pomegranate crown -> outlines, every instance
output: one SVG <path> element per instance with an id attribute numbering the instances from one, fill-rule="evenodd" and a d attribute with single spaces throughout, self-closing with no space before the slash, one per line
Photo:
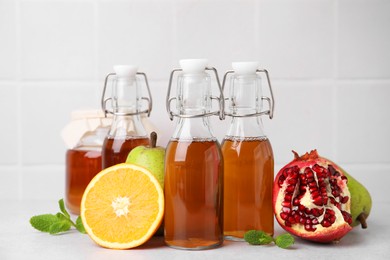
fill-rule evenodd
<path id="1" fill-rule="evenodd" d="M 304 161 L 313 160 L 319 158 L 319 156 L 316 149 L 313 150 L 309 152 L 311 153 L 306 152 L 304 155 L 300 156 L 299 155 L 298 153 L 293 150 L 292 151 L 294 155 L 294 160 L 297 161 Z"/>

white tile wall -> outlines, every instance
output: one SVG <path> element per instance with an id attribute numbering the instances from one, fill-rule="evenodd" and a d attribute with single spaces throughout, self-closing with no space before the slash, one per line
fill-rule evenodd
<path id="1" fill-rule="evenodd" d="M 257 60 L 270 71 L 276 99 L 274 120 L 264 119 L 265 129 L 271 139 L 278 168 L 292 159 L 291 149 L 301 153 L 316 148 L 322 154 L 341 164 L 368 186 L 376 200 L 380 198 L 390 167 L 390 118 L 388 114 L 390 110 L 390 51 L 390 3 L 386 0 L 222 0 L 215 1 L 195 0 L 127 0 L 70 0 L 0 0 L 0 115 L 2 119 L 0 141 L 0 200 L 14 197 L 22 199 L 57 199 L 63 195 L 64 179 L 64 145 L 60 137 L 60 131 L 68 121 L 72 110 L 88 107 L 98 108 L 104 78 L 114 64 L 127 63 L 137 64 L 148 75 L 154 99 L 154 108 L 150 121 L 160 129 L 159 145 L 166 145 L 174 127 L 165 110 L 165 97 L 170 70 L 178 65 L 180 58 L 205 57 L 220 71 L 220 78 L 234 60 Z M 215 134 L 221 139 L 229 123 L 229 118 L 223 122 L 213 118 Z"/>
<path id="2" fill-rule="evenodd" d="M 5 79 L 13 79 L 17 74 L 17 59 L 18 55 L 17 44 L 17 30 L 16 7 L 16 3 L 11 0 L 2 0 L 0 3 L 0 33 L 1 37 L 0 46 L 0 55 L 1 59 L 0 66 L 0 78 Z"/>
<path id="3" fill-rule="evenodd" d="M 20 6 L 21 50 L 22 78 L 31 80 L 38 79 L 44 80 L 53 79 L 91 80 L 95 76 L 96 58 L 95 52 L 96 41 L 95 32 L 97 29 L 94 22 L 95 12 L 93 3 L 88 1 L 44 1 L 21 1 Z"/>
<path id="4" fill-rule="evenodd" d="M 258 36 L 259 58 L 272 73 L 274 77 L 292 79 L 297 78 L 328 78 L 334 76 L 334 71 L 335 49 L 334 45 L 336 14 L 334 6 L 335 1 L 323 0 L 316 1 L 306 0 L 298 0 L 294 1 L 284 0 L 266 0 L 260 1 L 257 20 L 258 26 Z"/>

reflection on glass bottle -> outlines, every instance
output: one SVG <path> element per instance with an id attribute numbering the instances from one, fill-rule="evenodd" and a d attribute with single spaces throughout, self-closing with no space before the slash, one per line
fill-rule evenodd
<path id="1" fill-rule="evenodd" d="M 150 114 L 152 106 L 152 100 L 145 73 L 137 72 L 137 67 L 121 65 L 122 66 L 114 66 L 115 73 L 109 74 L 106 79 L 105 85 L 102 97 L 102 107 L 105 113 L 109 113 L 113 114 L 113 121 L 109 132 L 104 142 L 102 152 L 102 167 L 103 169 L 116 164 L 125 162 L 128 154 L 136 146 L 149 144 L 149 136 L 141 120 L 140 114 L 145 113 Z M 148 91 L 149 98 L 141 97 L 140 82 L 136 76 L 141 75 L 144 77 Z M 104 99 L 107 83 L 110 76 L 114 76 L 112 91 L 112 98 Z M 141 101 L 145 99 L 148 103 L 148 108 L 142 112 Z M 106 104 L 110 100 L 112 104 L 112 111 L 106 110 Z"/>
<path id="2" fill-rule="evenodd" d="M 216 247 L 222 244 L 223 240 L 223 161 L 219 143 L 212 133 L 209 121 L 209 116 L 219 114 L 221 110 L 216 112 L 210 112 L 212 108 L 212 101 L 210 77 L 206 70 L 207 60 L 180 60 L 181 69 L 172 71 L 167 98 L 167 109 L 172 120 L 173 115 L 178 118 L 176 129 L 167 147 L 165 165 L 165 243 L 171 247 L 183 249 L 204 249 Z M 177 71 L 182 71 L 177 80 L 178 84 L 175 98 L 169 98 L 173 75 Z M 172 113 L 170 105 L 172 101 L 176 101 L 178 113 Z M 220 96 L 213 99 L 222 100 Z M 218 81 L 216 70 L 212 69 L 215 73 Z"/>
<path id="3" fill-rule="evenodd" d="M 261 230 L 271 235 L 274 231 L 272 196 L 272 192 L 274 173 L 274 163 L 272 147 L 269 140 L 263 132 L 263 127 L 260 115 L 268 114 L 272 119 L 273 113 L 273 98 L 271 86 L 269 84 L 272 100 L 262 96 L 261 79 L 258 73 L 265 72 L 269 83 L 268 73 L 264 70 L 258 70 L 258 62 L 238 62 L 233 64 L 233 70 L 224 75 L 223 88 L 224 89 L 227 76 L 231 73 L 229 88 L 228 102 L 225 115 L 232 117 L 230 126 L 222 143 L 222 151 L 224 158 L 224 234 L 226 239 L 241 241 L 247 230 Z M 262 111 L 262 100 L 268 100 L 270 110 Z"/>

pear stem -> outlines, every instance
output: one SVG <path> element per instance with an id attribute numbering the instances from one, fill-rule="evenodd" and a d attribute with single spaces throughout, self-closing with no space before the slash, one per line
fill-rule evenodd
<path id="1" fill-rule="evenodd" d="M 153 131 L 152 133 L 151 131 L 150 138 L 150 144 L 151 148 L 156 148 L 157 138 L 157 133 Z"/>
<path id="2" fill-rule="evenodd" d="M 367 227 L 367 221 L 366 223 L 367 216 L 363 211 L 357 218 L 357 220 L 361 223 L 361 227 L 364 229 L 368 228 Z"/>

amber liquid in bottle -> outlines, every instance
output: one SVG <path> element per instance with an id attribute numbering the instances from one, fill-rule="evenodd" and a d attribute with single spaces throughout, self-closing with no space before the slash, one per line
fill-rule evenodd
<path id="1" fill-rule="evenodd" d="M 165 167 L 165 240 L 168 245 L 175 248 L 196 249 L 202 249 L 215 247 L 223 243 L 223 192 L 222 188 L 223 176 L 223 161 L 218 142 L 214 141 L 172 141 L 167 145 Z"/>
<path id="2" fill-rule="evenodd" d="M 141 145 L 149 145 L 149 138 L 139 138 L 129 137 L 125 138 L 111 137 L 107 137 L 104 142 L 102 152 L 102 167 L 103 169 L 107 168 L 116 164 L 123 163 L 125 162 L 130 151 L 134 148 Z"/>
<path id="3" fill-rule="evenodd" d="M 72 214 L 80 215 L 80 206 L 82 197 L 86 187 L 94 176 L 101 171 L 102 167 L 101 155 L 101 151 L 81 150 L 73 149 L 67 151 L 66 158 L 66 177 L 65 200 L 66 206 Z"/>
<path id="4" fill-rule="evenodd" d="M 236 240 L 240 240 L 248 230 L 261 230 L 273 236 L 274 230 L 272 198 L 272 191 L 274 175 L 274 164 L 272 148 L 269 141 L 266 137 L 250 138 L 233 138 L 227 137 L 223 140 L 222 147 L 222 153 L 224 157 L 224 237 Z"/>

